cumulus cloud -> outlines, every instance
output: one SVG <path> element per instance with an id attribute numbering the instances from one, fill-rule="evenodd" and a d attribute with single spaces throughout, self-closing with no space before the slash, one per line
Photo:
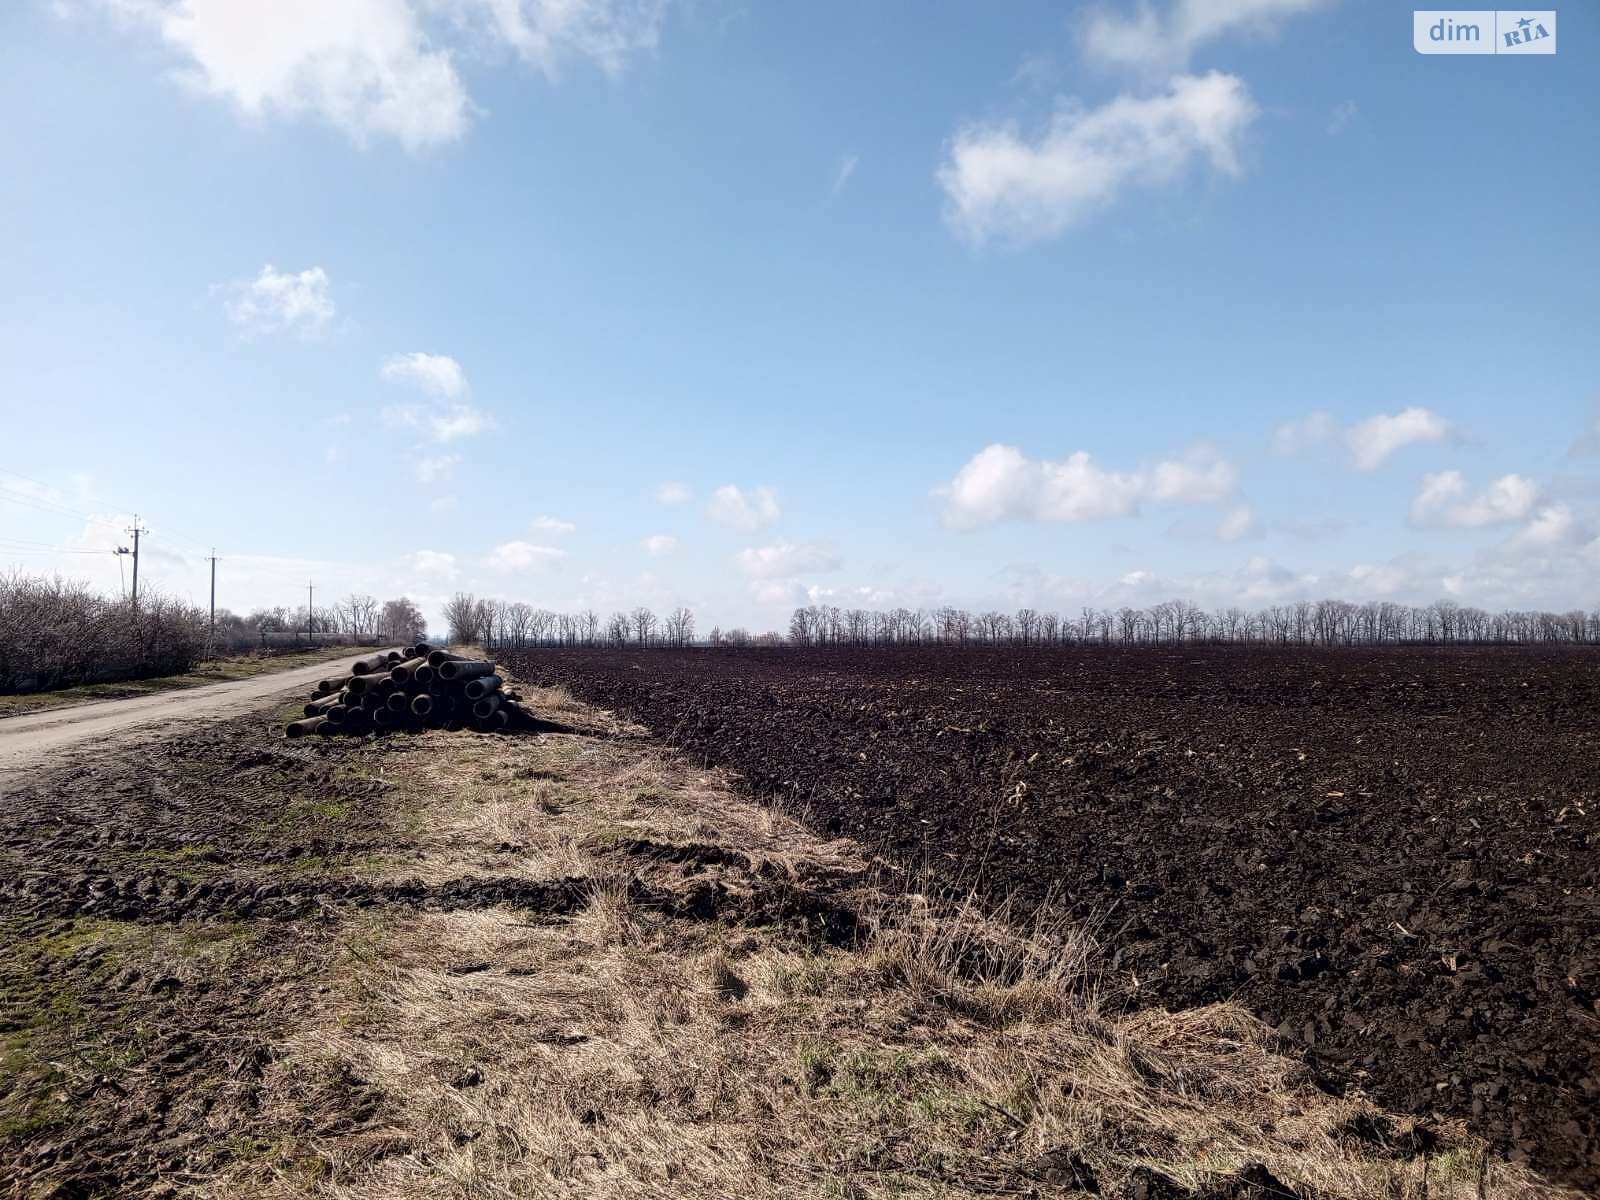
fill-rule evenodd
<path id="1" fill-rule="evenodd" d="M 1167 184 L 1181 177 L 1193 163 L 1202 162 L 1222 176 L 1239 173 L 1238 146 L 1258 110 L 1241 79 L 1214 71 L 1204 76 L 1176 76 L 1165 93 L 1146 97 L 1123 95 L 1096 109 L 1063 100 L 1045 128 L 1034 138 L 1020 133 L 1014 124 L 973 124 L 960 129 L 951 140 L 937 176 L 947 198 L 946 216 L 951 225 L 977 242 L 998 236 L 1021 242 L 1053 236 L 1110 202 L 1128 186 Z"/>
<path id="2" fill-rule="evenodd" d="M 1539 497 L 1539 488 L 1530 480 L 1516 474 L 1504 475 L 1473 495 L 1461 471 L 1450 470 L 1425 475 L 1410 510 L 1410 520 L 1415 525 L 1440 525 L 1456 528 L 1476 528 L 1522 520 L 1531 512 Z"/>
<path id="3" fill-rule="evenodd" d="M 1461 436 L 1451 421 L 1424 407 L 1410 406 L 1394 414 L 1377 414 L 1345 428 L 1326 411 L 1316 411 L 1302 418 L 1278 426 L 1272 437 L 1272 451 L 1281 456 L 1290 456 L 1321 445 L 1338 444 L 1344 448 L 1353 467 L 1360 471 L 1372 471 L 1383 465 L 1396 451 L 1413 444 L 1457 441 Z"/>
<path id="4" fill-rule="evenodd" d="M 1031 460 L 1017 447 L 997 443 L 984 448 L 965 464 L 950 483 L 934 490 L 945 500 L 944 521 L 950 528 L 967 529 L 1008 518 L 1058 522 L 1080 522 L 1133 515 L 1143 502 L 1200 503 L 1223 499 L 1235 490 L 1238 475 L 1230 463 L 1208 447 L 1198 447 L 1179 458 L 1159 462 L 1152 469 L 1123 472 L 1103 468 L 1085 451 L 1077 451 L 1063 461 Z"/>
<path id="5" fill-rule="evenodd" d="M 336 314 L 329 277 L 322 267 L 313 267 L 297 272 L 280 272 L 271 264 L 265 264 L 254 279 L 229 284 L 223 310 L 228 319 L 251 334 L 265 334 L 286 331 L 312 338 L 324 330 Z"/>
<path id="6" fill-rule="evenodd" d="M 745 491 L 732 483 L 716 489 L 706 508 L 706 515 L 717 522 L 738 530 L 749 531 L 771 524 L 780 518 L 781 512 L 774 489 L 764 486 Z"/>
<path id="7" fill-rule="evenodd" d="M 1437 414 L 1425 408 L 1414 406 L 1392 415 L 1379 414 L 1358 423 L 1347 432 L 1346 439 L 1354 465 L 1358 470 L 1369 471 L 1381 466 L 1397 450 L 1416 443 L 1441 442 L 1454 439 L 1457 435 L 1451 423 Z"/>
<path id="8" fill-rule="evenodd" d="M 686 485 L 678 481 L 666 481 L 657 486 L 655 493 L 655 497 L 658 503 L 668 506 L 674 506 L 684 504 L 692 498 L 692 492 Z"/>
<path id="9" fill-rule="evenodd" d="M 467 390 L 465 374 L 459 363 L 448 355 L 439 355 L 423 352 L 392 355 L 382 366 L 380 374 L 387 381 L 412 385 L 431 395 L 455 400 Z"/>
<path id="10" fill-rule="evenodd" d="M 530 524 L 534 530 L 560 535 L 570 535 L 576 532 L 577 526 L 572 522 L 547 515 L 542 514 L 535 517 Z"/>
<path id="11" fill-rule="evenodd" d="M 631 53 L 656 45 L 664 4 L 654 0 L 324 0 L 99 0 L 98 7 L 154 32 L 180 61 L 174 76 L 193 92 L 226 101 L 248 120 L 313 117 L 326 121 L 360 144 L 375 139 L 392 139 L 414 152 L 454 141 L 464 135 L 476 111 L 456 67 L 457 48 L 448 43 L 454 37 L 508 48 L 550 75 L 563 56 L 583 56 L 614 73 Z"/>
<path id="12" fill-rule="evenodd" d="M 641 544 L 643 549 L 650 555 L 654 557 L 661 557 L 671 554 L 677 549 L 679 542 L 676 536 L 665 534 L 656 534 L 646 537 Z"/>
<path id="13" fill-rule="evenodd" d="M 417 481 L 426 484 L 444 481 L 453 478 L 455 470 L 462 460 L 462 456 L 455 454 L 433 456 L 418 456 L 412 460 L 412 470 Z"/>
<path id="14" fill-rule="evenodd" d="M 447 580 L 455 578 L 458 574 L 456 557 L 448 553 L 429 550 L 418 550 L 409 556 L 408 566 L 410 571 L 419 575 L 432 576 Z"/>
<path id="15" fill-rule="evenodd" d="M 520 573 L 557 562 L 566 557 L 566 551 L 555 547 L 535 544 L 519 540 L 513 540 L 496 546 L 482 562 L 485 567 L 501 573 Z"/>
<path id="16" fill-rule="evenodd" d="M 1569 506 L 1563 503 L 1557 503 L 1540 508 L 1526 526 L 1515 535 L 1513 544 L 1520 547 L 1535 548 L 1547 548 L 1565 545 L 1583 537 L 1584 533 L 1578 519 Z"/>
<path id="17" fill-rule="evenodd" d="M 1272 30 L 1281 19 L 1318 7 L 1326 0 L 1175 0 L 1162 11 L 1142 4 L 1134 14 L 1099 12 L 1090 19 L 1084 33 L 1084 51 L 1093 59 L 1105 65 L 1159 74 L 1184 68 L 1200 45 L 1237 30 L 1260 33 Z"/>
<path id="18" fill-rule="evenodd" d="M 842 563 L 835 548 L 827 542 L 817 541 L 802 544 L 780 541 L 767 546 L 747 548 L 739 553 L 737 560 L 744 573 L 754 579 L 774 580 L 837 570 Z"/>
<path id="19" fill-rule="evenodd" d="M 391 356 L 381 367 L 380 374 L 385 381 L 418 389 L 430 398 L 424 403 L 385 406 L 381 416 L 388 427 L 414 429 L 439 442 L 446 442 L 492 430 L 497 425 L 492 414 L 463 399 L 468 389 L 465 374 L 459 363 L 449 356 L 418 352 Z"/>

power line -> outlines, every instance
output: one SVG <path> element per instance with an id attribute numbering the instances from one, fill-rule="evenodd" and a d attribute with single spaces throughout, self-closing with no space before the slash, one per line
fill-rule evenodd
<path id="1" fill-rule="evenodd" d="M 30 507 L 76 518 L 111 528 L 120 528 L 115 521 L 80 510 L 48 496 L 39 496 L 5 484 L 0 480 L 0 496 Z M 155 536 L 164 537 L 186 547 L 194 553 L 201 553 L 205 547 L 200 541 L 188 538 L 168 524 L 163 531 L 157 530 Z M 52 485 L 7 468 L 0 468 L 0 473 L 32 484 L 54 494 L 60 490 Z"/>

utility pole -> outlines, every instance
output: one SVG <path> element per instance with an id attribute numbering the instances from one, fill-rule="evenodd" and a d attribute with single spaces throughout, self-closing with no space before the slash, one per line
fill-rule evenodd
<path id="1" fill-rule="evenodd" d="M 139 541 L 141 533 L 148 531 L 141 528 L 137 514 L 135 515 L 132 528 L 126 531 L 132 535 L 133 539 L 132 556 L 133 560 L 132 583 L 132 608 L 137 612 L 138 598 L 139 570 Z"/>
<path id="2" fill-rule="evenodd" d="M 312 642 L 313 632 L 313 610 L 312 605 L 313 587 L 311 581 L 308 580 L 307 632 L 308 640 L 308 644 Z"/>
<path id="3" fill-rule="evenodd" d="M 210 625 L 209 640 L 214 652 L 215 644 L 215 578 L 217 557 L 213 546 L 209 559 L 210 567 Z"/>

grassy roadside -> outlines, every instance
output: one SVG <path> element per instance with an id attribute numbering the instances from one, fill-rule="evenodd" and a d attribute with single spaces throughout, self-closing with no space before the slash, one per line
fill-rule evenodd
<path id="1" fill-rule="evenodd" d="M 208 684 L 244 679 L 267 673 L 339 659 L 360 657 L 360 649 L 346 646 L 320 648 L 278 656 L 260 656 L 250 655 L 219 659 L 199 666 L 193 671 L 175 675 L 143 679 L 87 684 L 51 691 L 0 696 L 0 719 L 46 709 L 95 701 L 129 698 Z"/>
<path id="2" fill-rule="evenodd" d="M 108 818 L 89 811 L 81 838 L 58 822 L 59 795 L 41 788 L 41 855 L 95 856 L 85 889 L 38 893 L 89 899 L 0 915 L 11 967 L 0 973 L 0 1047 L 15 1088 L 0 1092 L 0 1179 L 22 1196 L 139 1194 L 192 1197 L 813 1197 L 1100 1196 L 1147 1200 L 1557 1197 L 1524 1170 L 1492 1164 L 1458 1127 L 1425 1129 L 1319 1090 L 1258 1022 L 1228 1005 L 1179 1014 L 1119 1012 L 1115 981 L 1093 977 L 1083 937 L 1068 925 L 1016 930 L 969 910 L 941 908 L 890 883 L 851 841 L 822 839 L 558 691 L 533 692 L 538 712 L 571 732 L 522 738 L 439 732 L 367 742 L 283 742 L 262 713 L 203 747 L 179 744 L 130 768 L 163 802 L 103 847 Z"/>

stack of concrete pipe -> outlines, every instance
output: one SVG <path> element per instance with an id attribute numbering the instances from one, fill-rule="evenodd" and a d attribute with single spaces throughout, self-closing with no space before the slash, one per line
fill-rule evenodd
<path id="1" fill-rule="evenodd" d="M 286 731 L 289 737 L 353 735 L 432 729 L 506 732 L 530 726 L 532 716 L 522 707 L 518 693 L 507 689 L 493 662 L 455 654 L 421 643 L 402 650 L 380 651 L 354 662 L 347 676 L 321 680 L 304 709 L 304 718 L 290 723 Z"/>

